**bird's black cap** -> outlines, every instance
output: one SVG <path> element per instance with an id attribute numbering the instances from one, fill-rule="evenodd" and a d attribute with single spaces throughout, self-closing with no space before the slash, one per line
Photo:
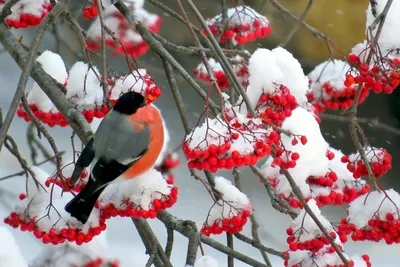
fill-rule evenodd
<path id="1" fill-rule="evenodd" d="M 135 113 L 139 108 L 143 107 L 147 104 L 146 103 L 145 99 L 142 94 L 132 91 L 125 93 L 119 97 L 114 107 L 114 111 L 118 111 L 119 113 L 127 115 L 131 115 Z"/>

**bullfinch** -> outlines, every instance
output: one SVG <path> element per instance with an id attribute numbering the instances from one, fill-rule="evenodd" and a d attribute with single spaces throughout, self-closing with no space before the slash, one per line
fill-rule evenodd
<path id="1" fill-rule="evenodd" d="M 71 186 L 77 182 L 83 170 L 91 164 L 92 166 L 88 181 L 84 188 L 65 206 L 65 210 L 85 225 L 93 209 L 98 198 L 107 185 L 111 182 L 132 179 L 152 168 L 156 161 L 162 149 L 164 141 L 164 132 L 163 121 L 161 115 L 157 109 L 151 105 L 147 105 L 144 97 L 140 94 L 132 91 L 124 94 L 117 100 L 113 109 L 104 118 L 100 124 L 96 132 L 84 148 L 77 161 L 70 182 Z"/>

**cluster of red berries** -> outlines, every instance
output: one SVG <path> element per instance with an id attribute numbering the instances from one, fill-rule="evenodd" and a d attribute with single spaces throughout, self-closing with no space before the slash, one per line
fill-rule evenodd
<path id="1" fill-rule="evenodd" d="M 175 153 L 171 153 L 167 154 L 162 163 L 157 168 L 157 170 L 161 172 L 163 175 L 166 174 L 168 175 L 167 179 L 167 183 L 169 184 L 173 184 L 173 179 L 174 179 L 172 174 L 170 174 L 171 170 L 174 169 L 179 166 L 180 162 L 180 161 L 177 154 Z M 172 180 L 172 182 L 169 182 L 169 180 Z"/>
<path id="2" fill-rule="evenodd" d="M 71 188 L 70 181 L 71 177 L 66 177 L 65 180 L 65 185 L 68 187 L 64 187 L 64 185 L 60 177 L 54 176 L 49 177 L 45 182 L 45 186 L 48 188 L 53 184 L 57 185 L 58 186 L 63 189 L 63 192 L 68 192 L 73 191 L 77 193 L 79 193 L 83 188 L 86 184 L 85 180 L 88 176 L 88 172 L 86 170 L 81 173 L 79 181 L 73 186 Z"/>
<path id="3" fill-rule="evenodd" d="M 97 17 L 99 13 L 98 11 L 97 0 L 94 0 L 93 4 L 88 4 L 82 9 L 84 18 L 87 19 L 92 19 Z"/>
<path id="4" fill-rule="evenodd" d="M 388 212 L 385 216 L 383 220 L 378 217 L 373 217 L 368 221 L 368 225 L 358 230 L 355 225 L 349 222 L 347 218 L 343 218 L 338 228 L 338 233 L 342 236 L 346 236 L 351 234 L 352 241 L 371 241 L 378 242 L 384 239 L 386 243 L 390 245 L 394 243 L 396 244 L 400 243 L 400 219 L 395 219 L 393 213 Z"/>
<path id="5" fill-rule="evenodd" d="M 291 116 L 292 112 L 297 106 L 297 102 L 294 96 L 290 93 L 290 89 L 283 85 L 279 85 L 281 86 L 272 93 L 264 93 L 261 95 L 256 107 L 256 109 L 260 114 L 260 118 L 267 124 L 273 124 L 280 127 L 285 119 Z"/>
<path id="6" fill-rule="evenodd" d="M 53 9 L 53 5 L 50 3 L 45 3 L 42 5 L 43 9 L 43 10 L 42 14 L 38 17 L 34 16 L 36 15 L 26 13 L 22 13 L 19 15 L 19 19 L 12 19 L 8 18 L 5 20 L 7 24 L 9 27 L 18 29 L 19 28 L 27 28 L 30 26 L 35 26 L 39 25 L 45 16 Z"/>
<path id="7" fill-rule="evenodd" d="M 171 192 L 168 196 L 164 195 L 161 199 L 154 199 L 152 203 L 152 207 L 147 210 L 140 207 L 135 204 L 128 198 L 123 201 L 127 205 L 123 209 L 111 203 L 101 208 L 96 202 L 96 206 L 100 209 L 101 213 L 100 218 L 105 220 L 114 217 L 118 216 L 123 217 L 142 218 L 146 219 L 150 218 L 152 219 L 156 217 L 158 212 L 166 209 L 172 207 L 176 203 L 177 199 L 178 192 L 178 188 L 174 186 L 171 188 Z"/>
<path id="8" fill-rule="evenodd" d="M 289 262 L 290 253 L 287 251 L 283 252 L 283 253 L 286 258 L 284 261 L 284 266 L 287 267 L 313 267 L 317 265 L 314 262 L 310 264 L 301 262 L 290 266 L 288 266 Z M 372 265 L 370 262 L 370 257 L 367 255 L 365 254 L 361 256 L 362 260 L 365 262 L 366 266 L 367 267 L 372 267 Z M 346 267 L 346 265 L 342 264 L 332 265 L 326 264 L 328 265 L 318 265 L 318 267 Z M 352 267 L 357 267 L 360 265 L 355 266 L 355 262 L 353 260 L 349 260 L 349 266 Z"/>
<path id="9" fill-rule="evenodd" d="M 253 19 L 252 23 L 237 24 L 229 27 L 226 27 L 220 38 L 220 43 L 225 43 L 229 40 L 235 40 L 237 44 L 242 45 L 247 43 L 256 41 L 257 37 L 263 39 L 272 32 L 272 28 L 270 26 L 266 21 L 262 19 Z M 217 21 L 211 24 L 209 19 L 209 28 L 212 34 L 216 37 L 220 28 L 225 26 L 221 25 L 222 21 Z M 202 34 L 207 35 L 204 29 Z"/>
<path id="10" fill-rule="evenodd" d="M 368 193 L 370 190 L 370 185 L 366 184 L 362 187 L 360 183 L 359 188 L 346 186 L 340 191 L 333 191 L 338 189 L 334 185 L 332 190 L 329 195 L 324 196 L 320 195 L 315 197 L 314 198 L 316 202 L 317 206 L 321 207 L 329 205 L 334 205 L 341 206 L 345 204 L 349 204 L 350 203 L 357 198 Z M 311 185 L 311 190 L 313 189 Z"/>
<path id="11" fill-rule="evenodd" d="M 104 264 L 109 267 L 118 267 L 120 266 L 118 261 L 106 262 L 101 258 L 97 258 L 88 262 L 84 265 L 81 267 L 99 267 L 104 266 Z"/>
<path id="12" fill-rule="evenodd" d="M 229 87 L 229 83 L 227 78 L 223 70 L 213 70 L 214 75 L 219 88 L 222 90 L 226 89 Z M 194 75 L 201 80 L 208 82 L 210 82 L 210 76 L 208 73 L 204 73 L 200 71 L 197 69 L 194 70 Z"/>
<path id="13" fill-rule="evenodd" d="M 155 99 L 161 96 L 162 92 L 160 88 L 156 85 L 155 84 L 153 80 L 151 79 L 149 74 L 146 74 L 144 78 L 147 85 L 146 92 L 145 90 L 146 100 L 147 104 L 151 104 Z"/>
<path id="14" fill-rule="evenodd" d="M 248 210 L 244 210 L 240 215 L 231 216 L 230 218 L 224 218 L 216 220 L 212 225 L 208 225 L 207 223 L 204 224 L 201 230 L 202 234 L 206 236 L 210 236 L 211 234 L 218 235 L 223 233 L 224 232 L 231 234 L 237 233 L 242 231 L 244 226 L 247 222 L 248 218 L 251 214 L 252 213 Z"/>
<path id="15" fill-rule="evenodd" d="M 331 171 L 330 171 L 324 176 L 319 176 L 317 177 L 313 176 L 309 176 L 307 179 L 307 183 L 311 185 L 315 185 L 323 187 L 333 187 L 333 186 L 338 179 L 338 178 L 335 172 Z"/>
<path id="16" fill-rule="evenodd" d="M 285 168 L 286 169 L 293 168 L 296 166 L 296 162 L 300 157 L 299 153 L 290 151 L 287 150 L 282 147 L 280 147 L 276 149 L 276 154 L 274 159 L 271 165 L 272 167 L 281 166 Z M 301 136 L 300 139 L 301 142 L 304 146 L 307 142 L 306 136 Z M 296 136 L 292 141 L 292 145 L 297 145 L 298 142 Z"/>
<path id="17" fill-rule="evenodd" d="M 374 176 L 378 178 L 389 171 L 392 167 L 392 156 L 388 153 L 386 149 L 380 148 L 367 147 L 365 150 L 366 156 L 371 166 Z M 366 166 L 358 152 L 349 156 L 345 155 L 341 158 L 342 163 L 347 163 L 347 168 L 351 173 L 352 171 L 354 179 L 358 179 L 363 176 L 368 176 L 368 171 Z"/>
<path id="18" fill-rule="evenodd" d="M 64 127 L 68 126 L 68 122 L 65 119 L 61 112 L 55 112 L 57 113 L 49 112 L 44 112 L 38 108 L 39 107 L 35 104 L 29 104 L 30 109 L 31 109 L 35 116 L 37 118 L 42 122 L 47 125 L 51 127 L 58 125 L 62 127 Z M 28 123 L 31 119 L 28 114 L 29 113 L 26 113 L 22 106 L 21 102 L 17 111 L 17 116 L 24 119 Z"/>
<path id="19" fill-rule="evenodd" d="M 95 117 L 96 118 L 100 119 L 103 118 L 109 111 L 109 110 L 106 104 L 101 105 L 103 106 L 99 106 L 94 109 L 89 109 L 82 111 L 82 114 L 89 123 L 91 123 Z M 111 103 L 113 103 L 112 101 Z"/>
<path id="20" fill-rule="evenodd" d="M 398 68 L 400 65 L 400 60 L 396 58 L 392 60 L 389 64 L 386 62 L 380 62 L 373 66 L 369 66 L 368 64 L 362 63 L 359 57 L 354 54 L 350 54 L 348 58 L 351 65 L 358 69 L 359 74 L 355 76 L 351 74 L 346 75 L 345 87 L 349 87 L 354 84 L 364 85 L 365 90 L 372 90 L 376 93 L 380 93 L 383 92 L 387 94 L 391 94 L 396 87 L 400 84 L 400 73 L 398 72 Z M 390 67 L 387 70 L 383 69 L 380 65 L 384 66 L 387 65 Z"/>
<path id="21" fill-rule="evenodd" d="M 278 134 L 273 130 L 265 140 L 257 139 L 253 144 L 254 149 L 253 153 L 243 154 L 236 150 L 231 151 L 231 145 L 229 137 L 224 139 L 224 144 L 218 145 L 210 144 L 207 149 L 202 149 L 198 148 L 192 149 L 188 146 L 191 139 L 187 140 L 183 143 L 183 150 L 188 160 L 188 166 L 190 169 L 205 170 L 210 170 L 211 172 L 215 172 L 219 169 L 231 169 L 236 166 L 236 167 L 247 166 L 256 164 L 259 159 L 270 153 L 273 141 L 278 138 Z M 233 140 L 237 140 L 239 137 L 239 133 L 234 132 L 230 134 Z"/>
<path id="22" fill-rule="evenodd" d="M 17 214 L 16 212 L 12 212 L 9 216 L 4 219 L 4 223 L 9 225 L 15 228 L 19 228 L 23 231 L 27 231 L 32 232 L 36 238 L 41 239 L 44 244 L 48 244 L 50 243 L 54 245 L 60 244 L 66 242 L 64 241 L 74 242 L 78 245 L 82 245 L 83 243 L 87 243 L 91 241 L 93 237 L 98 235 L 106 229 L 106 225 L 104 221 L 100 219 L 100 223 L 98 227 L 93 227 L 85 234 L 78 229 L 74 228 L 65 228 L 58 230 L 53 227 L 47 231 L 41 231 L 38 227 L 36 223 L 36 217 L 34 217 L 28 221 L 23 218 L 24 214 Z"/>
<path id="23" fill-rule="evenodd" d="M 302 229 L 300 229 L 295 232 L 294 232 L 293 228 L 288 228 L 286 231 L 289 237 L 287 238 L 287 242 L 289 246 L 290 251 L 295 251 L 299 250 L 303 251 L 306 250 L 311 252 L 315 254 L 317 253 L 323 248 L 330 245 L 329 239 L 325 236 L 316 236 L 315 238 L 302 242 L 299 241 L 299 236 L 295 234 L 298 231 L 302 232 Z M 337 235 L 334 231 L 333 231 L 329 233 L 332 238 L 335 239 Z M 335 252 L 333 248 L 334 247 L 329 247 L 328 251 L 326 252 L 330 253 L 334 253 Z M 341 248 L 340 244 L 339 247 Z"/>
<path id="24" fill-rule="evenodd" d="M 355 95 L 358 87 L 354 86 L 345 87 L 340 90 L 334 89 L 328 81 L 321 86 L 322 91 L 327 95 L 321 94 L 320 99 L 316 99 L 313 92 L 309 92 L 307 95 L 308 100 L 313 103 L 314 107 L 316 108 L 318 112 L 324 112 L 325 108 L 332 109 L 347 109 L 353 104 Z M 363 88 L 360 97 L 358 101 L 359 104 L 365 101 L 369 93 L 363 86 Z"/>

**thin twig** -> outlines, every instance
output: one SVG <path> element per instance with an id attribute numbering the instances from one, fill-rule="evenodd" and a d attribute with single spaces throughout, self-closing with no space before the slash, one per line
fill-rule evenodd
<path id="1" fill-rule="evenodd" d="M 233 236 L 232 234 L 226 233 L 227 242 L 227 246 L 231 249 L 233 250 L 234 249 L 234 245 Z M 234 258 L 230 255 L 228 255 L 227 260 L 227 266 L 230 267 L 234 267 Z"/>
<path id="2" fill-rule="evenodd" d="M 297 21 L 295 25 L 287 35 L 280 45 L 281 47 L 285 47 L 295 34 L 297 32 L 305 18 L 311 9 L 312 6 L 314 2 L 314 0 L 309 0 L 309 1 L 305 9 L 300 16 Z"/>

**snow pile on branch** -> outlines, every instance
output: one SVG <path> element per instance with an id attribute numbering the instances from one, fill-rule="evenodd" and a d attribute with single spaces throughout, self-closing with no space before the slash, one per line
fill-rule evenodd
<path id="1" fill-rule="evenodd" d="M 76 62 L 72 67 L 69 73 L 67 88 L 67 92 L 66 96 L 70 101 L 74 105 L 80 110 L 95 109 L 100 106 L 101 108 L 103 105 L 103 90 L 101 86 L 100 76 L 100 72 L 97 68 L 93 66 L 91 67 L 87 64 L 83 62 Z"/>
<path id="2" fill-rule="evenodd" d="M 400 43 L 400 37 L 393 33 L 397 32 L 400 26 L 400 23 L 398 19 L 398 15 L 400 11 L 400 3 L 397 1 L 393 1 L 385 17 L 385 22 L 383 25 L 378 41 L 379 46 L 383 55 L 385 55 L 395 49 L 399 47 Z M 377 3 L 373 8 L 370 2 L 367 10 L 366 31 L 366 35 L 370 37 L 375 36 L 378 30 L 379 23 L 373 28 L 372 32 L 372 36 L 369 29 L 372 25 L 376 19 L 376 17 L 382 13 L 388 1 L 386 0 L 377 0 L 373 2 Z M 398 52 L 394 51 L 392 52 L 396 53 L 398 57 Z"/>
<path id="3" fill-rule="evenodd" d="M 0 266 L 9 267 L 29 267 L 29 266 L 24 260 L 19 247 L 16 243 L 10 231 L 4 227 L 0 226 Z"/>
<path id="4" fill-rule="evenodd" d="M 161 173 L 154 169 L 151 170 L 132 179 L 117 182 L 109 184 L 101 195 L 98 201 L 98 206 L 101 211 L 101 217 L 106 219 L 117 216 L 125 217 L 144 218 L 155 218 L 158 211 L 171 207 L 177 200 L 178 189 L 172 185 L 168 184 L 166 180 Z"/>
<path id="5" fill-rule="evenodd" d="M 212 257 L 207 255 L 203 255 L 205 256 L 198 257 L 195 262 L 194 267 L 217 267 L 219 266 L 217 261 Z"/>
<path id="6" fill-rule="evenodd" d="M 57 246 L 46 246 L 44 250 L 32 261 L 31 267 L 49 267 L 53 266 L 62 267 L 78 266 L 85 267 L 118 267 L 119 265 L 115 259 L 109 255 L 109 249 L 106 242 L 105 232 L 101 232 L 103 233 L 93 238 L 92 242 L 78 246 L 74 243 L 64 243 Z"/>
<path id="7" fill-rule="evenodd" d="M 28 184 L 28 195 L 22 199 L 13 212 L 3 221 L 7 224 L 15 228 L 20 227 L 22 231 L 26 231 L 33 232 L 36 238 L 41 239 L 43 243 L 47 243 L 58 244 L 66 241 L 75 242 L 79 245 L 83 243 L 90 242 L 93 237 L 97 235 L 106 228 L 104 221 L 99 218 L 99 211 L 94 209 L 89 218 L 88 222 L 83 225 L 77 219 L 72 217 L 64 209 L 65 205 L 75 196 L 69 193 L 62 193 L 62 189 L 56 186 L 46 191 L 44 185 L 45 181 L 50 175 L 40 169 L 40 168 L 36 167 L 31 170 L 35 173 L 36 181 L 39 185 Z"/>
<path id="8" fill-rule="evenodd" d="M 19 0 L 16 4 L 12 6 L 11 11 L 12 13 L 8 16 L 7 16 L 5 20 L 9 27 L 14 28 L 26 28 L 30 26 L 35 26 L 39 25 L 44 17 L 52 10 L 53 6 L 49 0 Z M 0 10 L 5 3 L 0 2 Z"/>
<path id="9" fill-rule="evenodd" d="M 45 72 L 51 76 L 54 79 L 61 84 L 65 83 L 68 77 L 68 73 L 63 60 L 59 55 L 48 50 L 45 50 L 36 60 L 41 66 Z M 34 82 L 32 90 L 29 93 L 27 97 L 28 103 L 31 104 L 36 105 L 38 109 L 44 112 L 58 112 L 57 108 L 56 108 L 52 102 L 42 90 L 36 82 Z"/>
<path id="10" fill-rule="evenodd" d="M 247 196 L 238 189 L 229 181 L 222 177 L 215 177 L 215 190 L 219 192 L 218 197 L 220 198 L 213 205 L 202 228 L 202 233 L 208 236 L 211 234 L 220 234 L 224 231 L 232 234 L 241 231 L 247 222 L 247 218 L 251 215 L 252 211 L 251 203 Z"/>
<path id="11" fill-rule="evenodd" d="M 345 82 L 347 75 L 351 69 L 351 67 L 348 63 L 341 60 L 328 60 L 318 65 L 308 76 L 310 80 L 310 91 L 307 95 L 308 98 L 319 111 L 324 111 L 324 108 L 337 109 L 346 109 L 352 105 L 358 86 L 355 84 L 349 84 Z M 362 92 L 360 101 L 364 101 L 368 95 L 368 91 L 364 88 Z"/>
<path id="12" fill-rule="evenodd" d="M 112 81 L 113 84 L 110 89 L 111 93 L 110 98 L 111 102 L 115 103 L 118 98 L 123 94 L 130 91 L 134 91 L 140 93 L 144 95 L 148 104 L 152 103 L 156 98 L 160 97 L 162 93 L 160 89 L 155 83 L 150 74 L 144 69 L 140 69 L 134 70 L 129 74 L 124 76 L 119 77 L 119 78 Z"/>
<path id="13" fill-rule="evenodd" d="M 221 36 L 219 42 L 224 43 L 231 39 L 233 45 L 239 45 L 254 41 L 258 38 L 264 38 L 272 32 L 268 19 L 264 16 L 258 13 L 253 9 L 247 6 L 236 6 L 227 10 L 227 16 L 228 22 L 226 28 L 224 23 L 222 14 L 217 15 L 213 18 L 207 20 L 207 24 L 211 31 L 213 35 L 217 35 L 221 26 L 225 29 Z"/>
<path id="14" fill-rule="evenodd" d="M 338 228 L 341 235 L 350 235 L 354 241 L 363 241 L 367 240 L 377 242 L 384 239 L 387 244 L 400 243 L 400 234 L 398 227 L 400 220 L 399 212 L 400 196 L 395 190 L 390 189 L 383 192 L 374 191 L 367 195 L 358 198 L 351 203 L 348 209 L 347 218 L 343 218 Z"/>

